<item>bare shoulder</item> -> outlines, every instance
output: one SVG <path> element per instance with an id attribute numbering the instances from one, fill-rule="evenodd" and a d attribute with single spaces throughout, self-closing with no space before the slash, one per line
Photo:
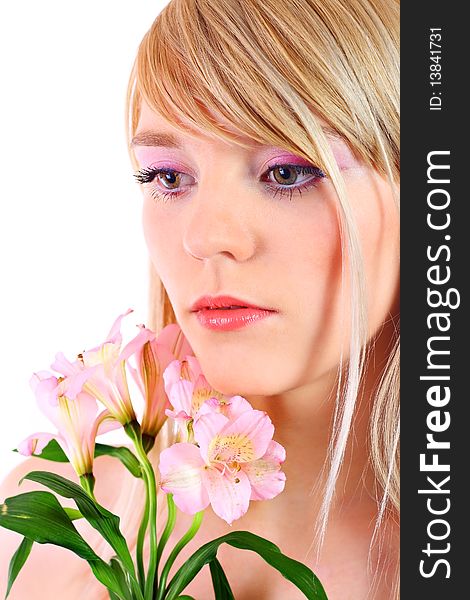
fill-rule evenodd
<path id="1" fill-rule="evenodd" d="M 83 598 L 84 585 L 90 585 L 89 597 L 99 600 L 107 598 L 106 590 L 99 583 L 95 582 L 88 564 L 67 549 L 47 544 L 35 544 L 28 559 L 10 593 L 9 600 L 22 600 L 34 596 L 37 600 L 55 598 L 66 600 L 76 600 Z M 8 497 L 35 490 L 45 490 L 44 486 L 25 479 L 19 486 L 20 480 L 29 472 L 39 470 L 54 472 L 78 483 L 78 479 L 69 463 L 57 463 L 33 457 L 25 460 L 10 471 L 0 484 L 0 504 Z M 108 507 L 115 495 L 117 486 L 126 479 L 125 469 L 118 460 L 104 456 L 96 459 L 94 470 L 97 481 L 96 494 L 98 501 Z M 21 535 L 0 527 L 0 597 L 4 598 L 8 577 L 9 561 L 22 540 Z M 98 535 L 84 520 L 75 522 L 76 528 L 93 548 Z M 72 500 L 60 498 L 61 505 L 76 508 Z"/>

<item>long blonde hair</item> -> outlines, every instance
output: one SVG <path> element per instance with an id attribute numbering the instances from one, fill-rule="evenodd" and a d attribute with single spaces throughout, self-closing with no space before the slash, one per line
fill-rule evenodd
<path id="1" fill-rule="evenodd" d="M 239 134 L 261 143 L 282 147 L 320 167 L 328 174 L 337 192 L 343 257 L 347 256 L 351 289 L 351 335 L 348 360 L 340 365 L 338 393 L 329 456 L 329 467 L 318 531 L 321 544 L 327 525 L 329 509 L 345 451 L 360 385 L 366 369 L 371 348 L 367 341 L 367 312 L 363 264 L 357 231 L 343 181 L 318 118 L 343 139 L 360 159 L 396 184 L 399 178 L 399 5 L 395 0 L 207 0 L 172 0 L 158 16 L 141 42 L 129 83 L 126 115 L 129 144 L 136 130 L 142 100 L 176 126 L 187 132 L 187 125 L 242 146 L 239 138 L 212 117 L 211 110 L 223 116 Z M 395 322 L 395 340 L 375 395 L 370 425 L 370 452 L 377 483 L 381 492 L 376 530 L 386 512 L 398 513 L 399 493 L 399 329 Z M 176 320 L 168 295 L 151 266 L 149 326 L 157 330 Z"/>

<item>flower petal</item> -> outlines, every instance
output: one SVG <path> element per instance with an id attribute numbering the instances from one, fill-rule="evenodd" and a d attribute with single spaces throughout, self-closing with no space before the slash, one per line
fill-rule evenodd
<path id="1" fill-rule="evenodd" d="M 248 477 L 241 471 L 234 473 L 226 469 L 223 473 L 216 468 L 207 468 L 202 471 L 202 477 L 204 485 L 207 490 L 212 507 L 215 513 L 229 524 L 244 515 L 248 510 L 251 491 L 251 487 Z"/>
<path id="2" fill-rule="evenodd" d="M 191 406 L 191 414 L 195 417 L 206 401 L 212 400 L 220 404 L 223 400 L 223 395 L 212 388 L 207 381 L 204 375 L 201 373 L 197 378 L 193 387 L 193 392 Z M 215 406 L 214 402 L 212 405 Z"/>
<path id="3" fill-rule="evenodd" d="M 181 365 L 179 360 L 174 360 L 164 369 L 163 376 L 166 392 L 168 396 L 171 387 L 181 379 Z"/>
<path id="4" fill-rule="evenodd" d="M 198 378 L 202 373 L 202 370 L 199 362 L 197 358 L 191 355 L 186 355 L 181 361 L 181 376 L 188 379 L 193 382 L 196 382 Z"/>
<path id="5" fill-rule="evenodd" d="M 133 309 L 128 309 L 125 313 L 119 315 L 113 324 L 106 338 L 106 342 L 111 342 L 114 344 L 120 345 L 122 341 L 122 336 L 120 331 L 121 323 L 122 319 L 133 311 Z"/>
<path id="6" fill-rule="evenodd" d="M 194 514 L 209 506 L 209 497 L 202 483 L 201 473 L 204 466 L 199 450 L 195 445 L 187 443 L 177 443 L 161 452 L 159 467 L 161 478 L 161 488 L 168 493 L 172 493 L 176 506 L 188 514 Z"/>
<path id="7" fill-rule="evenodd" d="M 199 409 L 199 413 L 200 415 L 213 412 L 219 412 L 228 417 L 230 421 L 235 421 L 242 413 L 253 410 L 253 408 L 247 400 L 241 396 L 227 397 L 212 389 L 212 394 L 202 405 Z"/>
<path id="8" fill-rule="evenodd" d="M 44 432 L 38 432 L 33 434 L 32 434 L 26 438 L 18 445 L 17 449 L 19 453 L 25 456 L 37 455 L 41 453 L 42 451 L 52 439 L 59 441 L 59 436 L 50 433 Z"/>
<path id="9" fill-rule="evenodd" d="M 233 423 L 227 419 L 228 423 L 218 433 L 210 443 L 207 456 L 210 461 L 234 462 L 241 463 L 249 462 L 262 457 L 266 452 L 274 433 L 274 427 L 270 419 L 264 411 L 252 410 L 242 413 Z"/>
<path id="10" fill-rule="evenodd" d="M 251 405 L 246 399 L 241 396 L 236 395 L 231 397 L 225 401 L 226 406 L 224 414 L 231 420 L 236 420 L 241 414 L 254 409 Z"/>
<path id="11" fill-rule="evenodd" d="M 87 368 L 97 366 L 103 366 L 108 377 L 111 376 L 111 370 L 118 360 L 120 350 L 120 346 L 111 342 L 106 342 L 92 349 L 86 351 L 82 353 L 83 364 Z"/>
<path id="12" fill-rule="evenodd" d="M 168 348 L 176 359 L 180 360 L 187 355 L 192 355 L 194 354 L 190 345 L 178 324 L 169 324 L 159 334 L 157 340 L 158 343 Z"/>
<path id="13" fill-rule="evenodd" d="M 122 424 L 113 417 L 108 409 L 105 409 L 97 416 L 95 421 L 97 430 L 95 435 L 100 435 L 108 432 L 122 427 Z"/>
<path id="14" fill-rule="evenodd" d="M 76 363 L 73 363 L 68 360 L 62 352 L 56 354 L 54 363 L 51 366 L 51 368 L 59 373 L 64 376 L 68 376 L 72 375 L 78 371 L 79 369 Z"/>
<path id="15" fill-rule="evenodd" d="M 34 373 L 31 377 L 29 383 L 36 396 L 37 402 L 41 409 L 44 404 L 57 405 L 57 390 L 59 381 L 55 376 L 45 371 Z"/>
<path id="16" fill-rule="evenodd" d="M 194 435 L 195 441 L 199 444 L 201 456 L 208 462 L 210 461 L 209 454 L 209 449 L 215 438 L 217 438 L 219 431 L 231 422 L 224 415 L 214 412 L 212 413 L 205 414 L 196 419 L 193 425 Z"/>
<path id="17" fill-rule="evenodd" d="M 243 472 L 247 474 L 251 485 L 251 500 L 265 500 L 273 498 L 283 491 L 285 486 L 286 476 L 280 469 L 281 464 L 285 459 L 285 449 L 275 441 L 271 441 L 266 453 L 262 458 L 246 464 L 242 465 Z"/>
<path id="18" fill-rule="evenodd" d="M 174 411 L 167 410 L 165 412 L 166 416 L 170 417 L 174 422 L 177 426 L 178 432 L 179 432 L 178 441 L 183 442 L 187 442 L 194 443 L 194 437 L 192 433 L 192 429 L 189 427 L 193 420 L 183 411 L 178 412 Z M 177 431 L 174 431 L 174 435 L 176 435 Z"/>
<path id="19" fill-rule="evenodd" d="M 165 421 L 165 410 L 171 406 L 165 391 L 162 375 L 165 368 L 175 359 L 169 349 L 159 344 L 154 339 L 144 344 L 134 356 L 138 369 L 134 374 L 140 383 L 144 399 L 144 411 L 141 424 L 142 428 L 142 432 L 152 436 L 156 436 Z M 130 367 L 129 360 L 126 365 Z"/>
<path id="20" fill-rule="evenodd" d="M 34 374 L 31 380 L 31 385 L 34 389 L 38 406 L 41 411 L 54 425 L 58 429 L 60 425 L 59 405 L 58 396 L 58 381 L 55 377 L 51 377 L 33 382 Z"/>
<path id="21" fill-rule="evenodd" d="M 82 391 L 83 387 L 86 382 L 93 374 L 96 367 L 92 367 L 88 368 L 85 368 L 67 377 L 62 383 L 63 392 L 71 399 L 75 399 Z"/>
<path id="22" fill-rule="evenodd" d="M 146 343 L 151 341 L 155 339 L 155 333 L 152 331 L 144 327 L 142 327 L 139 332 L 122 350 L 118 360 L 126 360 L 135 353 L 139 352 Z"/>
<path id="23" fill-rule="evenodd" d="M 194 385 L 192 382 L 181 379 L 169 386 L 165 386 L 166 392 L 170 403 L 175 411 L 180 412 L 182 411 L 191 417 L 192 413 L 191 409 L 192 405 L 193 389 Z"/>

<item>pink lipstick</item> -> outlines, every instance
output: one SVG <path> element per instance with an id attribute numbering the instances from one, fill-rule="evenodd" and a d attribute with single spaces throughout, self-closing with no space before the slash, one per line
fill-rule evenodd
<path id="1" fill-rule="evenodd" d="M 219 331 L 229 331 L 247 326 L 276 313 L 277 311 L 270 308 L 257 306 L 243 300 L 230 296 L 225 295 L 216 297 L 204 296 L 198 299 L 191 307 L 191 312 L 194 312 L 201 325 L 212 330 Z"/>

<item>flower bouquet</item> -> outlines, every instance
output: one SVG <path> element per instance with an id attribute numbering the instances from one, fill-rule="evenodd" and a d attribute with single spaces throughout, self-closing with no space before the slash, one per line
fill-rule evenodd
<path id="1" fill-rule="evenodd" d="M 175 325 L 166 326 L 159 336 L 142 325 L 134 338 L 122 348 L 121 321 L 131 310 L 117 318 L 103 344 L 82 353 L 72 363 L 60 352 L 51 367 L 56 373 L 40 372 L 33 375 L 31 382 L 39 406 L 57 429 L 57 433 L 35 433 L 20 443 L 17 450 L 24 455 L 33 455 L 53 461 L 69 461 L 77 474 L 80 485 L 59 475 L 45 471 L 32 471 L 23 478 L 39 483 L 50 491 L 32 491 L 7 498 L 0 506 L 0 525 L 20 534 L 23 538 L 10 562 L 7 595 L 26 561 L 34 543 L 50 543 L 69 549 L 88 563 L 94 575 L 107 589 L 111 600 L 191 600 L 183 591 L 205 565 L 209 565 L 216 599 L 234 599 L 231 587 L 216 554 L 221 543 L 256 552 L 310 599 L 323 600 L 327 598 L 320 581 L 308 567 L 282 554 L 277 545 L 247 531 L 234 531 L 203 545 L 174 573 L 172 568 L 179 553 L 197 534 L 205 511 L 210 505 L 216 514 L 230 524 L 245 514 L 251 501 L 270 500 L 283 491 L 286 478 L 281 469 L 285 456 L 284 448 L 273 440 L 274 428 L 267 413 L 254 409 L 242 396 L 228 397 L 211 388 L 179 327 Z M 146 492 L 145 507 L 137 538 L 134 560 L 121 530 L 119 517 L 97 502 L 94 493 L 93 457 L 107 454 L 121 461 L 134 477 L 143 479 Z M 97 555 L 73 524 L 76 519 L 86 519 L 112 547 L 114 555 L 108 562 Z M 148 456 L 166 419 L 172 420 L 175 442 L 160 452 L 157 474 Z M 177 509 L 194 516 L 188 531 L 176 543 L 162 565 L 163 550 L 170 542 L 177 518 Z M 129 447 L 96 443 L 97 434 L 122 427 L 132 443 Z M 138 422 L 128 383 L 130 373 L 144 400 L 143 417 Z M 166 495 L 166 524 L 157 524 L 157 504 Z M 77 509 L 61 506 L 58 497 L 73 499 Z M 148 535 L 149 560 L 145 562 L 143 550 Z"/>

